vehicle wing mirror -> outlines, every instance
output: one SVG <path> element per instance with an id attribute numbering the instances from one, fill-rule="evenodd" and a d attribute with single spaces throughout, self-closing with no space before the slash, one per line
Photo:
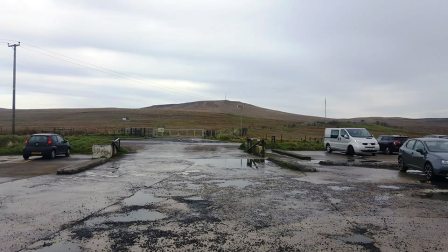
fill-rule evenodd
<path id="1" fill-rule="evenodd" d="M 346 139 L 349 139 L 349 136 L 347 135 L 342 136 Z"/>

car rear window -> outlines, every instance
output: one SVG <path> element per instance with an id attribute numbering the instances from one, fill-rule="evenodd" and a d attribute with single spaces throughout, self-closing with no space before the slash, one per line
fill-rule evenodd
<path id="1" fill-rule="evenodd" d="M 448 141 L 425 141 L 426 144 L 429 150 L 429 151 L 434 152 L 448 152 Z"/>
<path id="2" fill-rule="evenodd" d="M 407 137 L 396 137 L 393 139 L 398 140 L 399 140 L 403 142 L 407 140 L 409 138 Z"/>
<path id="3" fill-rule="evenodd" d="M 30 145 L 31 144 L 36 143 L 42 143 L 47 142 L 47 136 L 31 136 L 29 140 Z"/>

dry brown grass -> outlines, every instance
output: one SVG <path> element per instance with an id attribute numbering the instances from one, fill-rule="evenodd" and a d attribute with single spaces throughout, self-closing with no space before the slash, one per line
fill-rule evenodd
<path id="1" fill-rule="evenodd" d="M 18 133 L 26 134 L 35 131 L 51 131 L 55 128 L 71 128 L 76 131 L 99 133 L 130 127 L 165 128 L 196 128 L 213 129 L 229 133 L 234 132 L 240 128 L 241 112 L 243 116 L 243 127 L 249 128 L 249 136 L 260 137 L 269 137 L 274 135 L 278 138 L 287 139 L 322 138 L 325 125 L 317 122 L 324 122 L 323 118 L 298 115 L 264 109 L 252 105 L 229 101 L 212 101 L 174 105 L 156 106 L 148 108 L 136 109 L 108 108 L 86 109 L 56 109 L 16 110 L 16 129 Z M 431 133 L 448 133 L 448 119 L 416 119 L 394 118 L 357 118 L 348 120 L 359 124 L 345 123 L 349 126 L 368 127 L 374 135 L 385 134 L 403 134 L 411 136 L 418 136 Z M 3 133 L 9 133 L 11 125 L 11 110 L 0 109 L 0 128 Z M 129 121 L 122 121 L 123 116 L 129 117 Z M 237 105 L 244 106 L 242 111 L 237 109 Z M 386 123 L 386 127 L 378 125 Z"/>

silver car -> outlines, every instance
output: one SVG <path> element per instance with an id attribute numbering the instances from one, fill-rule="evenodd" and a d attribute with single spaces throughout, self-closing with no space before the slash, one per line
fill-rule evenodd
<path id="1" fill-rule="evenodd" d="M 405 142 L 399 150 L 398 162 L 400 170 L 404 172 L 408 169 L 416 169 L 424 172 L 428 180 L 431 180 L 438 176 L 442 176 L 446 177 L 448 174 L 448 139 L 438 138 L 417 138 L 413 139 L 410 139 Z"/>

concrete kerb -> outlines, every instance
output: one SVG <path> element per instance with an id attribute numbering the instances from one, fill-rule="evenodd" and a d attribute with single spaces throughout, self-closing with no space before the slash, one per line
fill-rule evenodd
<path id="1" fill-rule="evenodd" d="M 272 149 L 271 151 L 279 154 L 288 156 L 296 158 L 303 160 L 311 160 L 311 158 L 310 156 L 300 155 L 302 154 L 292 153 L 287 151 L 275 149 Z"/>
<path id="2" fill-rule="evenodd" d="M 93 159 L 88 161 L 81 164 L 73 164 L 68 166 L 62 167 L 57 170 L 57 174 L 60 175 L 74 174 L 77 173 L 90 169 L 105 163 L 111 159 L 108 158 L 102 158 L 98 159 Z"/>
<path id="3" fill-rule="evenodd" d="M 319 165 L 330 166 L 353 166 L 370 168 L 387 169 L 394 170 L 398 170 L 398 164 L 395 162 L 388 162 L 384 161 L 372 162 L 352 161 L 331 161 L 327 160 L 325 161 L 321 161 L 320 160 Z"/>
<path id="4" fill-rule="evenodd" d="M 300 171 L 305 172 L 317 172 L 316 168 L 309 165 L 302 164 L 298 162 L 297 163 L 297 159 L 275 154 L 269 154 L 267 158 L 270 161 L 284 168 L 286 168 Z"/>

